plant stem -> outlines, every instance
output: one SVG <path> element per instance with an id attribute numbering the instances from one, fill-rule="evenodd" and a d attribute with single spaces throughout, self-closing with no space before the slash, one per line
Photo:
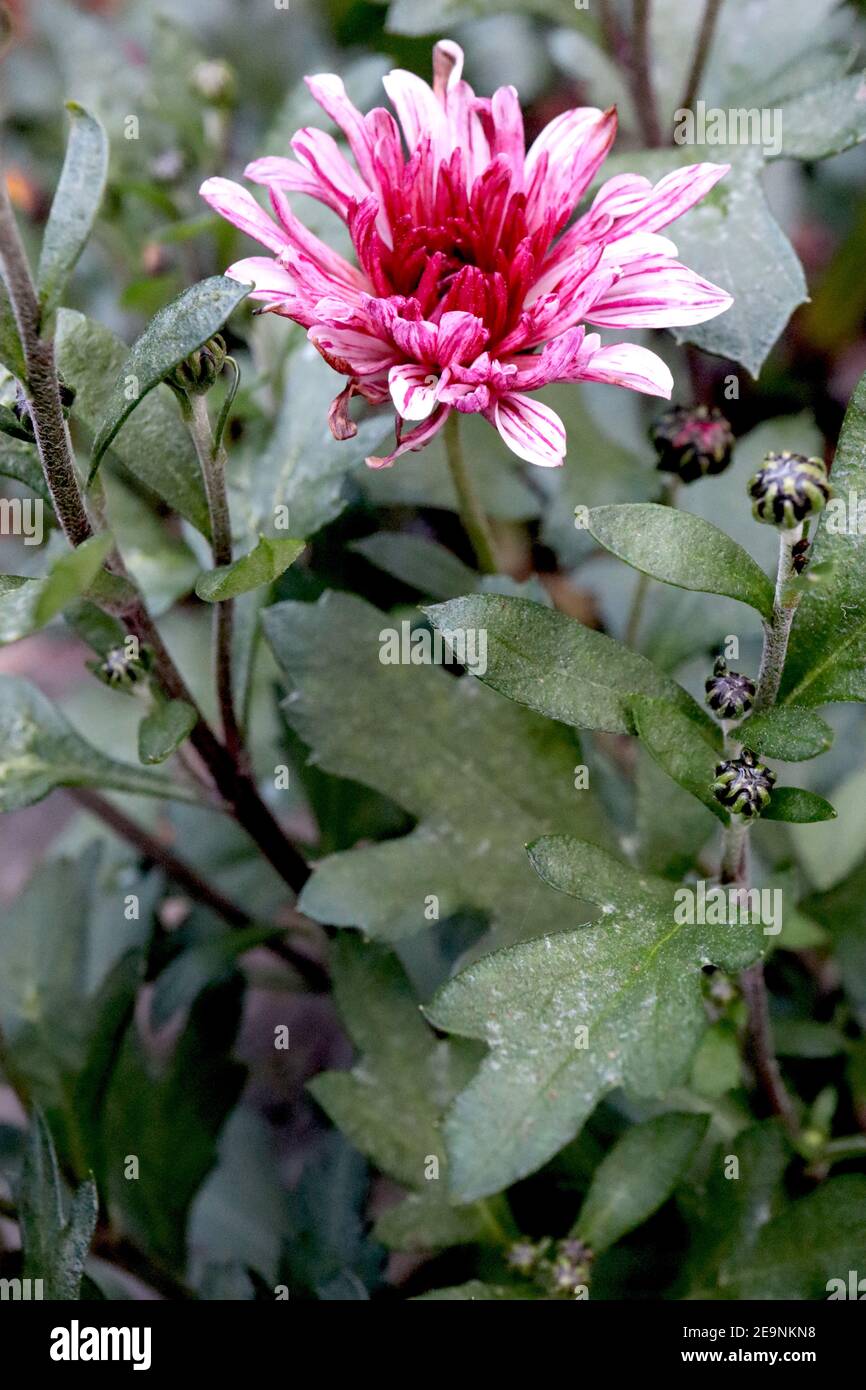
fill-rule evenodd
<path id="1" fill-rule="evenodd" d="M 723 0 L 707 0 L 697 40 L 692 64 L 680 108 L 691 109 L 696 99 L 699 86 L 709 54 L 718 17 Z"/>
<path id="2" fill-rule="evenodd" d="M 69 789 L 69 795 L 83 808 L 103 821 L 113 832 L 136 848 L 144 859 L 160 867 L 169 879 L 182 889 L 195 901 L 212 910 L 235 929 L 245 929 L 256 925 L 255 920 L 241 907 L 212 886 L 189 864 L 160 839 L 151 834 L 100 793 L 84 788 Z M 294 950 L 288 943 L 276 940 L 265 944 L 294 968 L 312 990 L 321 991 L 328 988 L 328 973 L 321 964 L 303 953 Z"/>
<path id="3" fill-rule="evenodd" d="M 626 646 L 636 648 L 640 628 L 649 591 L 650 579 L 649 575 L 640 570 L 633 595 L 624 636 Z"/>
<path id="4" fill-rule="evenodd" d="M 792 529 L 780 531 L 778 565 L 772 619 L 764 624 L 764 644 L 753 709 L 757 712 L 774 705 L 781 681 L 791 627 L 800 599 L 799 592 L 786 592 L 795 573 L 792 561 L 792 551 L 802 535 L 802 525 Z"/>
<path id="5" fill-rule="evenodd" d="M 205 395 L 194 394 L 188 398 L 190 413 L 187 421 L 201 468 L 209 512 L 213 559 L 216 568 L 232 563 L 232 544 L 231 525 L 226 486 L 226 455 L 221 445 L 215 448 Z M 234 704 L 232 646 L 234 603 L 231 598 L 214 603 L 214 633 L 217 691 L 224 742 L 231 756 L 238 762 L 245 763 L 246 755 Z"/>
<path id="6" fill-rule="evenodd" d="M 652 80 L 649 41 L 650 0 L 633 0 L 634 13 L 631 40 L 631 57 L 630 70 L 633 95 L 638 118 L 642 120 L 646 142 L 651 149 L 661 147 L 662 139 Z"/>
<path id="7" fill-rule="evenodd" d="M 28 374 L 27 389 L 40 463 L 58 516 L 70 545 L 78 546 L 94 534 L 82 499 L 61 407 L 52 341 L 40 338 L 40 314 L 32 277 L 3 179 L 0 175 L 0 264 L 21 339 Z M 168 698 L 185 700 L 196 712 L 197 721 L 189 739 L 206 764 L 217 787 L 237 819 L 287 885 L 298 893 L 309 875 L 309 867 L 261 799 L 252 777 L 215 735 L 173 661 L 150 614 L 137 593 L 131 599 L 106 607 L 152 650 L 157 676 Z M 121 556 L 114 550 L 105 562 L 108 570 L 129 581 Z"/>
<path id="8" fill-rule="evenodd" d="M 796 1135 L 799 1127 L 796 1111 L 783 1081 L 774 1048 L 763 962 L 760 960 L 740 973 L 740 983 L 747 1014 L 746 1049 L 757 1079 L 774 1113 L 781 1117 L 790 1134 Z M 786 597 L 786 589 L 793 574 L 792 551 L 802 532 L 802 526 L 793 530 L 780 532 L 779 558 L 772 619 L 764 624 L 764 644 L 753 709 L 757 711 L 773 705 L 781 682 L 790 631 L 799 596 Z M 730 826 L 725 829 L 721 881 L 746 888 L 749 882 L 748 823 L 732 815 Z"/>
<path id="9" fill-rule="evenodd" d="M 499 569 L 492 532 L 466 466 L 459 434 L 459 412 L 450 411 L 444 426 L 444 438 L 446 455 L 451 476 L 457 496 L 460 517 L 475 554 L 479 570 L 485 574 L 497 574 Z"/>

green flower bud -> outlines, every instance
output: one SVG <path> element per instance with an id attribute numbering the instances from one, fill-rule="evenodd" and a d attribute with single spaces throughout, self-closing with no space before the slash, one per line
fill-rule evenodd
<path id="1" fill-rule="evenodd" d="M 715 797 L 732 812 L 748 817 L 758 816 L 769 803 L 777 775 L 758 759 L 752 751 L 744 748 L 741 757 L 720 762 L 717 766 L 713 790 Z"/>
<path id="2" fill-rule="evenodd" d="M 751 709 L 755 693 L 755 684 L 748 676 L 728 670 L 725 660 L 720 657 L 714 662 L 714 675 L 705 681 L 706 703 L 723 720 L 740 719 Z"/>
<path id="3" fill-rule="evenodd" d="M 726 469 L 731 460 L 734 438 L 729 422 L 718 409 L 702 405 L 691 409 L 681 406 L 673 407 L 656 420 L 650 430 L 650 436 L 658 455 L 657 467 L 660 471 L 674 473 L 685 482 L 692 482 L 703 476 L 720 473 Z"/>
<path id="4" fill-rule="evenodd" d="M 227 354 L 226 343 L 220 334 L 216 334 L 175 368 L 165 379 L 167 384 L 182 395 L 203 394 L 210 390 L 223 368 Z"/>
<path id="5" fill-rule="evenodd" d="M 761 467 L 749 483 L 748 491 L 753 500 L 753 514 L 758 521 L 787 529 L 796 528 L 808 517 L 821 511 L 831 494 L 826 468 L 822 460 L 784 451 L 780 453 L 768 453 Z"/>
<path id="6" fill-rule="evenodd" d="M 110 649 L 102 660 L 87 663 L 89 668 L 103 684 L 115 689 L 121 689 L 129 692 L 147 677 L 150 667 L 150 657 L 148 651 L 143 649 L 138 657 L 131 656 L 122 646 Z"/>

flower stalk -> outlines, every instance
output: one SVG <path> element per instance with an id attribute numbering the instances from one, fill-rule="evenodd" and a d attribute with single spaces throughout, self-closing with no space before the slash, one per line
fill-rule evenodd
<path id="1" fill-rule="evenodd" d="M 460 517 L 475 554 L 479 570 L 484 574 L 497 574 L 499 570 L 491 528 L 466 465 L 459 433 L 459 413 L 453 410 L 444 424 L 444 438 L 446 457 L 457 497 Z"/>

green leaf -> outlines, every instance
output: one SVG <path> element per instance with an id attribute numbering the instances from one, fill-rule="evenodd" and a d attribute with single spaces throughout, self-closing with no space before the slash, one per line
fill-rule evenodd
<path id="1" fill-rule="evenodd" d="M 0 432 L 19 441 L 32 444 L 33 437 L 32 432 L 24 427 L 13 410 L 5 404 L 0 404 Z"/>
<path id="2" fill-rule="evenodd" d="M 823 892 L 811 895 L 798 905 L 812 919 L 827 929 L 831 936 L 833 945 L 833 959 L 841 972 L 843 987 L 862 1027 L 866 1022 L 866 860 L 862 860 L 841 882 Z"/>
<path id="3" fill-rule="evenodd" d="M 236 977 L 198 997 L 172 1054 L 157 1069 L 132 1024 L 119 1053 L 104 1109 L 106 1197 L 117 1217 L 118 1225 L 146 1250 L 175 1269 L 183 1269 L 185 1258 L 185 1230 L 190 1204 L 216 1160 L 217 1137 L 243 1086 L 245 1069 L 230 1056 L 240 1019 L 243 987 Z M 124 1172 L 130 1154 L 139 1160 L 139 1179 L 130 1181 Z"/>
<path id="4" fill-rule="evenodd" d="M 186 941 L 176 943 L 179 951 L 166 967 L 160 971 L 155 983 L 150 1014 L 154 1029 L 162 1029 L 181 1009 L 187 1009 L 207 988 L 230 979 L 237 970 L 240 956 L 279 935 L 279 928 L 255 926 L 241 929 L 232 929 L 197 910 L 181 929 Z"/>
<path id="5" fill-rule="evenodd" d="M 66 1214 L 56 1154 L 51 1134 L 42 1112 L 37 1109 L 33 1117 L 25 1152 L 19 1198 L 19 1210 L 24 1260 L 23 1270 L 24 1278 L 42 1280 L 42 1298 L 54 1301 L 74 1301 L 80 1299 L 82 1275 L 97 1221 L 98 1201 L 96 1186 L 91 1178 L 83 1183 L 73 1195 Z"/>
<path id="6" fill-rule="evenodd" d="M 586 839 L 603 839 L 608 831 L 590 790 L 575 790 L 575 767 L 583 762 L 575 734 L 501 699 L 474 681 L 456 680 L 444 670 L 430 665 L 383 664 L 378 657 L 393 620 L 357 598 L 330 592 L 316 604 L 281 603 L 264 614 L 265 633 L 292 689 L 284 707 L 289 721 L 323 770 L 370 786 L 403 807 L 420 822 L 410 834 L 320 860 L 301 897 L 302 910 L 319 920 L 358 928 L 380 940 L 393 940 L 428 928 L 434 906 L 441 921 L 461 910 L 478 910 L 490 918 L 491 932 L 484 940 L 507 941 L 585 921 L 587 912 L 570 911 L 536 879 L 521 850 L 537 832 L 578 826 Z"/>
<path id="7" fill-rule="evenodd" d="M 719 529 L 701 518 L 668 506 L 650 503 L 601 506 L 590 511 L 588 529 L 599 543 L 630 565 L 658 580 L 685 589 L 724 595 L 749 605 L 766 617 L 771 617 L 773 606 L 773 586 L 765 574 L 742 548 Z"/>
<path id="8" fill-rule="evenodd" d="M 0 812 L 20 809 L 39 801 L 58 786 L 89 786 L 138 794 L 189 800 L 194 799 L 193 794 L 162 776 L 109 758 L 88 743 L 74 730 L 54 704 L 35 687 L 20 678 L 0 676 Z"/>
<path id="9" fill-rule="evenodd" d="M 140 761 L 146 765 L 160 764 L 168 759 L 187 738 L 197 722 L 196 711 L 184 700 L 171 700 L 154 708 L 141 722 L 138 733 L 138 751 Z"/>
<path id="10" fill-rule="evenodd" d="M 821 514 L 811 551 L 810 565 L 830 562 L 833 568 L 820 585 L 805 592 L 794 618 L 783 676 L 782 698 L 786 704 L 812 707 L 829 701 L 866 700 L 866 533 L 859 530 L 856 499 L 866 498 L 866 376 L 862 377 L 853 395 L 846 413 L 832 468 L 834 499 Z M 839 505 L 843 503 L 847 521 L 855 523 L 850 531 L 840 526 Z"/>
<path id="11" fill-rule="evenodd" d="M 102 458 L 126 419 L 150 391 L 160 383 L 171 371 L 221 329 L 230 315 L 248 294 L 250 287 L 220 275 L 202 281 L 186 290 L 174 301 L 159 311 L 131 349 L 108 399 L 104 417 L 94 440 L 88 483 L 92 482 Z"/>
<path id="12" fill-rule="evenodd" d="M 103 563 L 113 545 L 113 539 L 110 533 L 104 532 L 90 538 L 55 561 L 52 566 L 48 576 L 42 583 L 34 605 L 33 613 L 35 625 L 40 628 L 46 624 L 72 601 L 88 591 L 102 568 Z"/>
<path id="13" fill-rule="evenodd" d="M 826 799 L 816 793 L 796 787 L 782 786 L 773 789 L 769 805 L 761 813 L 761 819 L 797 823 L 808 823 L 836 819 L 836 811 Z"/>
<path id="14" fill-rule="evenodd" d="M 781 705 L 751 716 L 739 725 L 736 732 L 737 740 L 754 751 L 782 761 L 804 761 L 815 757 L 831 748 L 834 732 L 825 721 L 810 710 Z"/>
<path id="15" fill-rule="evenodd" d="M 741 1084 L 741 1067 L 740 1052 L 736 1030 L 723 1018 L 708 1029 L 695 1055 L 689 1087 L 705 1098 L 716 1099 Z"/>
<path id="16" fill-rule="evenodd" d="M 49 510 L 46 522 L 53 516 L 51 496 L 44 477 L 38 453 L 34 444 L 12 439 L 8 436 L 0 436 L 0 476 L 12 478 L 23 483 L 33 492 L 46 503 Z"/>
<path id="17" fill-rule="evenodd" d="M 691 1298 L 727 1296 L 731 1285 L 736 1281 L 762 1229 L 786 1205 L 783 1177 L 793 1155 L 779 1121 L 765 1121 L 748 1127 L 733 1138 L 726 1138 L 713 1155 L 705 1190 L 689 1201 L 687 1208 L 692 1228 L 692 1238 L 684 1278 L 685 1288 Z M 737 1161 L 736 1177 L 730 1164 L 734 1157 Z"/>
<path id="18" fill-rule="evenodd" d="M 306 541 L 287 538 L 269 538 L 261 536 L 254 550 L 231 564 L 200 574 L 195 586 L 198 597 L 209 602 L 223 601 L 258 588 L 275 580 L 294 562 L 304 549 Z"/>
<path id="19" fill-rule="evenodd" d="M 437 1123 L 442 1112 L 471 1073 L 473 1057 L 448 1042 L 438 1041 L 421 1016 L 418 1003 L 397 960 L 386 951 L 342 933 L 331 958 L 337 1007 L 362 1058 L 352 1072 L 326 1072 L 309 1082 L 310 1091 L 335 1124 L 383 1171 L 410 1188 L 425 1191 L 433 1186 L 424 1176 L 428 1155 L 436 1156 L 444 1172 L 445 1158 Z"/>
<path id="20" fill-rule="evenodd" d="M 88 240 L 101 203 L 107 177 L 109 148 L 106 133 L 100 121 L 76 102 L 67 102 L 66 107 L 71 120 L 71 129 L 62 171 L 43 236 L 37 275 L 37 288 L 43 319 L 51 314 L 60 302 L 66 284 Z"/>
<path id="21" fill-rule="evenodd" d="M 828 83 L 794 97 L 784 103 L 781 109 L 780 122 L 782 138 L 780 157 L 813 161 L 837 154 L 866 140 L 866 73 L 859 72 Z"/>
<path id="22" fill-rule="evenodd" d="M 3 281 L 0 278 L 0 363 L 22 383 L 26 381 L 26 367 L 13 310 Z"/>
<path id="23" fill-rule="evenodd" d="M 331 1131 L 314 1157 L 306 1162 L 301 1180 L 289 1198 L 289 1236 L 284 1242 L 277 1281 L 288 1283 L 293 1296 L 354 1301 L 369 1298 L 367 1288 L 379 1283 L 383 1252 L 365 1233 L 370 1174 L 363 1159 L 337 1131 Z"/>
<path id="24" fill-rule="evenodd" d="M 461 1285 L 444 1287 L 419 1296 L 412 1301 L 495 1301 L 536 1300 L 544 1297 L 536 1285 L 518 1284 L 496 1285 L 475 1279 Z"/>
<path id="25" fill-rule="evenodd" d="M 849 1270 L 858 1268 L 866 1240 L 866 1177 L 852 1174 L 829 1179 L 811 1193 L 795 1202 L 762 1229 L 752 1251 L 732 1279 L 731 1296 L 740 1299 L 788 1299 L 795 1300 L 826 1299 L 834 1290 L 831 1280 L 840 1281 L 847 1295 Z"/>
<path id="26" fill-rule="evenodd" d="M 640 865 L 678 881 L 693 867 L 701 850 L 716 828 L 715 815 L 695 804 L 693 797 L 671 779 L 660 763 L 639 744 L 636 771 L 637 824 Z"/>
<path id="27" fill-rule="evenodd" d="M 439 1250 L 461 1245 L 486 1242 L 490 1234 L 482 1203 L 459 1207 L 450 1205 L 443 1198 L 440 1186 L 429 1184 L 435 1190 L 425 1193 L 411 1193 L 402 1201 L 387 1210 L 377 1219 L 374 1229 L 375 1237 L 390 1249 L 411 1252 Z"/>
<path id="28" fill-rule="evenodd" d="M 127 569 L 142 593 L 151 616 L 158 617 L 192 592 L 201 567 L 201 562 L 183 538 L 171 531 L 146 498 L 107 471 L 100 476 L 105 491 L 106 519 Z"/>
<path id="29" fill-rule="evenodd" d="M 719 819 L 726 825 L 730 817 L 712 792 L 716 766 L 722 757 L 721 736 L 719 730 L 709 725 L 700 729 L 694 721 L 666 700 L 637 696 L 631 701 L 635 729 L 645 749 L 673 780 L 704 804 Z"/>
<path id="30" fill-rule="evenodd" d="M 82 1175 L 97 1165 L 93 1134 L 101 1096 L 100 1086 L 105 1064 L 113 1061 L 117 1029 L 124 1025 L 143 972 L 143 949 L 160 888 L 159 874 L 144 876 L 132 871 L 128 858 L 106 854 L 93 844 L 76 859 L 45 862 L 0 919 L 0 1026 L 4 1039 L 4 1067 L 21 1093 L 31 1095 L 45 1111 L 63 1157 Z M 126 918 L 125 909 L 130 892 L 138 898 L 139 920 Z"/>
<path id="31" fill-rule="evenodd" d="M 675 923 L 674 885 L 633 870 L 597 848 L 562 835 L 545 837 L 528 847 L 532 864 L 545 881 L 568 894 L 580 893 L 599 904 L 605 917 L 598 925 L 521 944 L 485 957 L 461 972 L 438 992 L 427 1012 L 435 1027 L 486 1041 L 490 1050 L 475 1078 L 455 1102 L 445 1123 L 453 1190 L 464 1202 L 496 1191 L 535 1170 L 572 1139 L 602 1097 L 619 1085 L 634 1097 L 661 1096 L 687 1079 L 693 1054 L 706 1025 L 701 986 L 702 968 L 709 961 L 737 969 L 760 953 L 760 938 L 753 927 L 686 927 Z"/>
<path id="32" fill-rule="evenodd" d="M 709 1127 L 709 1116 L 669 1113 L 632 1127 L 613 1146 L 595 1172 L 575 1226 L 575 1234 L 597 1254 L 646 1221 L 672 1194 L 679 1180 L 692 1161 Z"/>
<path id="33" fill-rule="evenodd" d="M 638 692 L 667 697 L 677 707 L 704 718 L 695 703 L 676 683 L 656 670 L 648 660 L 607 637 L 562 614 L 526 599 L 492 595 L 470 595 L 425 610 L 440 631 L 486 633 L 486 670 L 477 677 L 502 694 L 553 719 L 579 727 L 622 733 L 635 732 L 630 707 L 632 696 Z"/>
<path id="34" fill-rule="evenodd" d="M 421 536 L 400 532 L 381 531 L 351 544 L 350 549 L 360 554 L 372 564 L 423 594 L 438 599 L 454 598 L 472 591 L 479 583 L 479 576 L 446 548 Z"/>
<path id="35" fill-rule="evenodd" d="M 166 501 L 204 535 L 209 535 L 208 515 L 200 469 L 192 442 L 169 388 L 158 388 L 139 404 L 137 410 L 112 441 L 112 453 L 129 472 L 152 493 Z M 58 366 L 65 382 L 77 391 L 72 413 L 93 434 L 112 403 L 115 382 L 127 359 L 128 347 L 107 328 L 73 310 L 61 309 L 58 314 L 57 335 Z"/>
<path id="36" fill-rule="evenodd" d="M 355 437 L 341 442 L 333 438 L 328 423 L 328 410 L 340 383 L 312 345 L 304 340 L 289 356 L 282 385 L 279 412 L 271 434 L 263 448 L 251 448 L 243 458 L 232 500 L 234 517 L 244 524 L 251 545 L 259 534 L 273 535 L 278 508 L 287 508 L 288 525 L 295 536 L 309 537 L 340 514 L 345 505 L 347 474 L 378 449 L 393 420 L 373 412 L 360 421 Z"/>

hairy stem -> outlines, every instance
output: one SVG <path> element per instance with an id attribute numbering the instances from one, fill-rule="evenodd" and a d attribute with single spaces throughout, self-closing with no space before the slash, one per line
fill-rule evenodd
<path id="1" fill-rule="evenodd" d="M 692 63 L 686 87 L 680 107 L 689 110 L 694 104 L 709 54 L 719 13 L 723 0 L 706 0 L 701 26 L 698 35 Z"/>
<path id="2" fill-rule="evenodd" d="M 28 375 L 27 390 L 40 462 L 61 525 L 73 548 L 89 538 L 92 532 L 75 469 L 61 407 L 53 344 L 40 338 L 40 316 L 34 285 L 4 183 L 0 176 L 0 264 L 22 342 Z M 197 721 L 189 739 L 206 764 L 217 787 L 237 819 L 288 886 L 298 893 L 309 875 L 309 867 L 261 799 L 252 778 L 214 734 L 169 653 L 150 615 L 137 592 L 130 600 L 107 606 L 141 642 L 152 648 L 157 676 L 168 698 L 184 700 L 196 711 Z M 121 556 L 115 551 L 107 558 L 107 569 L 129 581 Z"/>
<path id="3" fill-rule="evenodd" d="M 479 570 L 486 574 L 497 574 L 498 566 L 492 532 L 465 463 L 459 432 L 459 413 L 451 410 L 444 426 L 444 438 L 446 454 L 451 476 L 457 496 L 460 517 L 475 554 Z"/>
<path id="4" fill-rule="evenodd" d="M 216 568 L 232 563 L 232 535 L 226 485 L 226 455 L 221 445 L 215 447 L 205 396 L 197 393 L 189 398 L 190 413 L 188 423 L 202 472 L 210 519 L 212 552 Z M 246 762 L 243 740 L 234 703 L 232 647 L 234 604 L 232 598 L 215 603 L 213 613 L 217 692 L 224 742 L 229 752 L 237 762 Z"/>
<path id="5" fill-rule="evenodd" d="M 795 1136 L 799 1128 L 796 1110 L 784 1083 L 775 1053 L 763 963 L 759 960 L 740 974 L 740 983 L 747 1014 L 746 1053 L 773 1113 L 780 1116 L 791 1134 Z M 778 567 L 772 620 L 764 625 L 764 644 L 753 710 L 765 709 L 773 705 L 780 685 L 791 626 L 799 598 L 789 594 L 788 586 L 793 574 L 792 551 L 801 534 L 802 527 L 780 533 Z M 732 814 L 730 826 L 725 829 L 721 878 L 723 883 L 729 883 L 745 889 L 749 886 L 748 823 Z"/>
<path id="6" fill-rule="evenodd" d="M 193 900 L 212 910 L 234 929 L 243 929 L 256 925 L 255 921 L 245 910 L 207 882 L 198 872 L 163 841 L 146 830 L 100 793 L 84 788 L 69 789 L 69 795 L 82 807 L 97 817 L 116 834 L 134 847 L 146 861 L 159 866 L 168 878 L 187 893 Z M 293 967 L 312 990 L 321 991 L 327 988 L 329 976 L 322 965 L 303 953 L 296 951 L 286 943 L 274 940 L 267 946 Z"/>
<path id="7" fill-rule="evenodd" d="M 633 0 L 633 22 L 631 40 L 631 55 L 630 70 L 632 90 L 638 117 L 642 122 L 647 145 L 651 148 L 661 147 L 662 139 L 652 79 L 649 37 L 650 0 Z"/>

